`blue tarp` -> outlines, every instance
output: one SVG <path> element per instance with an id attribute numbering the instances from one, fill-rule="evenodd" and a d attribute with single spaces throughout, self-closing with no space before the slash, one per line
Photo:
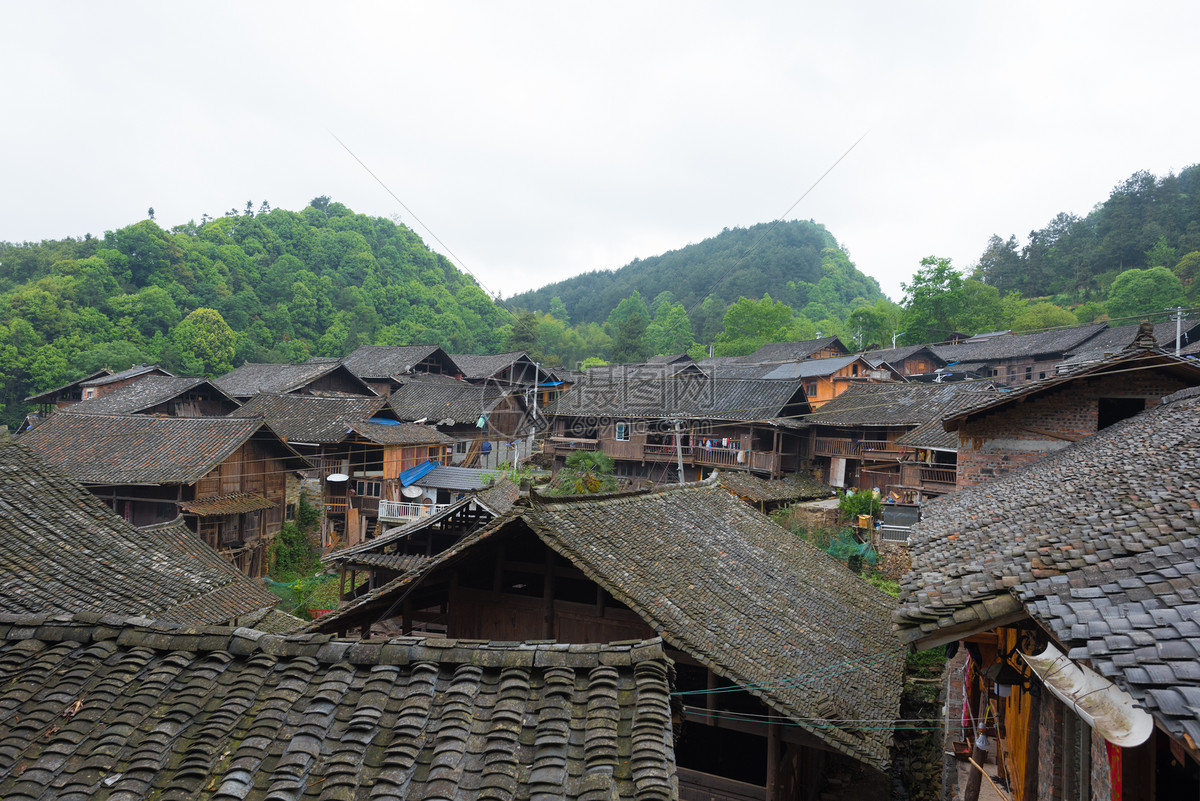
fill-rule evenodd
<path id="1" fill-rule="evenodd" d="M 399 479 L 402 486 L 407 487 L 429 474 L 438 464 L 433 461 L 427 461 L 423 463 L 400 473 Z"/>
<path id="2" fill-rule="evenodd" d="M 399 421 L 392 419 L 373 417 L 369 419 L 369 422 L 378 424 L 389 425 L 398 425 Z"/>

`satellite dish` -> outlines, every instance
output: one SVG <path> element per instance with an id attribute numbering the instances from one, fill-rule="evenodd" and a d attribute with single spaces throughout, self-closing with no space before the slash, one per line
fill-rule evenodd
<path id="1" fill-rule="evenodd" d="M 420 497 L 423 493 L 423 489 L 412 484 L 412 486 L 401 487 L 401 493 L 404 497 L 411 498 L 415 498 Z"/>
<path id="2" fill-rule="evenodd" d="M 327 476 L 326 481 L 332 483 L 343 482 L 348 481 L 349 477 L 348 475 L 341 473 L 334 473 Z"/>

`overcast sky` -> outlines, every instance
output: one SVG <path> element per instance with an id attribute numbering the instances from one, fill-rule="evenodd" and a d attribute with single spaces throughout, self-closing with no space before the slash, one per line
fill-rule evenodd
<path id="1" fill-rule="evenodd" d="M 822 222 L 893 299 L 926 255 L 949 256 L 960 269 L 974 265 L 991 234 L 1025 236 L 1062 211 L 1083 215 L 1136 170 L 1162 175 L 1200 161 L 1195 42 L 1200 3 L 813 3 L 408 3 L 38 2 L 0 0 L 6 36 L 0 55 L 5 123 L 0 126 L 0 240 L 17 241 L 101 233 L 143 219 L 151 205 L 164 228 L 260 201 L 296 211 L 323 193 L 361 213 L 399 217 L 493 291 L 508 295 L 592 269 L 610 269 L 739 227 L 780 218 L 865 133 L 865 137 L 786 217 Z M 412 211 L 405 211 L 334 139 L 335 133 Z"/>

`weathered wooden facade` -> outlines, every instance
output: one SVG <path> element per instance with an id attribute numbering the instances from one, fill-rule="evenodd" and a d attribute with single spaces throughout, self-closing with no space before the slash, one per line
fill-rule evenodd
<path id="1" fill-rule="evenodd" d="M 617 474 L 659 482 L 678 480 L 681 463 L 685 480 L 693 480 L 714 468 L 748 471 L 773 478 L 799 468 L 801 452 L 800 418 L 810 410 L 800 381 L 710 378 L 704 375 L 681 374 L 655 379 L 613 379 L 590 374 L 545 410 L 550 422 L 542 450 L 554 459 L 555 470 L 563 465 L 568 454 L 580 450 L 600 450 L 617 461 Z"/>
<path id="2" fill-rule="evenodd" d="M 313 623 L 325 632 L 369 631 L 384 619 L 405 631 L 505 640 L 546 639 L 582 644 L 663 635 L 675 662 L 683 733 L 676 752 L 682 798 L 807 799 L 814 797 L 825 761 L 847 757 L 877 770 L 886 767 L 890 735 L 885 727 L 835 721 L 895 718 L 902 660 L 887 628 L 889 601 L 826 555 L 791 536 L 713 481 L 656 491 L 571 499 L 528 498 L 480 532 L 471 533 L 425 564 Z M 779 682 L 781 676 L 824 671 L 832 664 L 856 666 L 851 672 L 830 670 L 819 684 Z"/>
<path id="3" fill-rule="evenodd" d="M 179 417 L 218 417 L 227 415 L 239 408 L 239 404 L 206 379 L 198 377 L 172 377 L 152 373 L 140 376 L 100 395 L 94 396 L 66 408 L 69 412 L 92 414 L 131 414 Z"/>
<path id="4" fill-rule="evenodd" d="M 884 494 L 908 502 L 953 489 L 956 465 L 953 452 L 927 451 L 923 459 L 920 450 L 906 443 L 905 437 L 913 430 L 933 422 L 939 423 L 944 409 L 957 407 L 963 398 L 996 396 L 991 383 L 967 382 L 948 384 L 912 383 L 869 384 L 856 385 L 806 418 L 809 430 L 810 458 L 818 472 L 833 486 L 860 489 L 878 489 Z"/>
<path id="5" fill-rule="evenodd" d="M 446 465 L 452 457 L 452 440 L 432 427 L 397 421 L 383 397 L 337 397 L 263 393 L 247 401 L 233 416 L 265 420 L 269 426 L 314 464 L 308 475 L 321 487 L 321 497 L 314 500 L 324 508 L 323 545 L 360 543 L 376 526 L 381 503 L 402 501 L 400 474 L 428 461 Z"/>
<path id="6" fill-rule="evenodd" d="M 266 573 L 268 547 L 284 523 L 288 478 L 312 466 L 259 419 L 154 417 L 77 414 L 56 414 L 23 436 L 20 441 L 42 459 L 80 483 L 126 520 L 140 526 L 172 520 L 181 515 L 207 543 L 253 577 Z"/>

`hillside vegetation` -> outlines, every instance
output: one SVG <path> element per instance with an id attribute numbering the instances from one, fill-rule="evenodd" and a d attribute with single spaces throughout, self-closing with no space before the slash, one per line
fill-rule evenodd
<path id="1" fill-rule="evenodd" d="M 24 414 L 23 398 L 103 367 L 120 370 L 132 364 L 156 362 L 182 374 L 220 374 L 243 362 L 300 362 L 314 355 L 339 357 L 361 344 L 436 343 L 456 352 L 498 351 L 507 341 L 510 317 L 468 276 L 431 251 L 412 230 L 386 219 L 363 216 L 321 196 L 300 212 L 252 207 L 164 231 L 151 218 L 96 237 L 16 244 L 0 242 L 0 399 L 10 423 Z"/>
<path id="2" fill-rule="evenodd" d="M 851 310 L 884 297 L 876 280 L 859 272 L 824 226 L 808 221 L 786 221 L 729 229 L 704 241 L 649 258 L 638 259 L 618 269 L 593 271 L 508 298 L 511 308 L 553 313 L 552 302 L 557 296 L 570 320 L 577 323 L 603 323 L 624 299 L 636 292 L 648 300 L 667 292 L 687 309 L 693 330 L 702 335 L 705 330 L 719 330 L 724 311 L 740 297 L 758 299 L 768 294 L 815 321 L 832 316 L 843 320 Z M 704 299 L 711 298 L 707 309 L 699 308 Z"/>

